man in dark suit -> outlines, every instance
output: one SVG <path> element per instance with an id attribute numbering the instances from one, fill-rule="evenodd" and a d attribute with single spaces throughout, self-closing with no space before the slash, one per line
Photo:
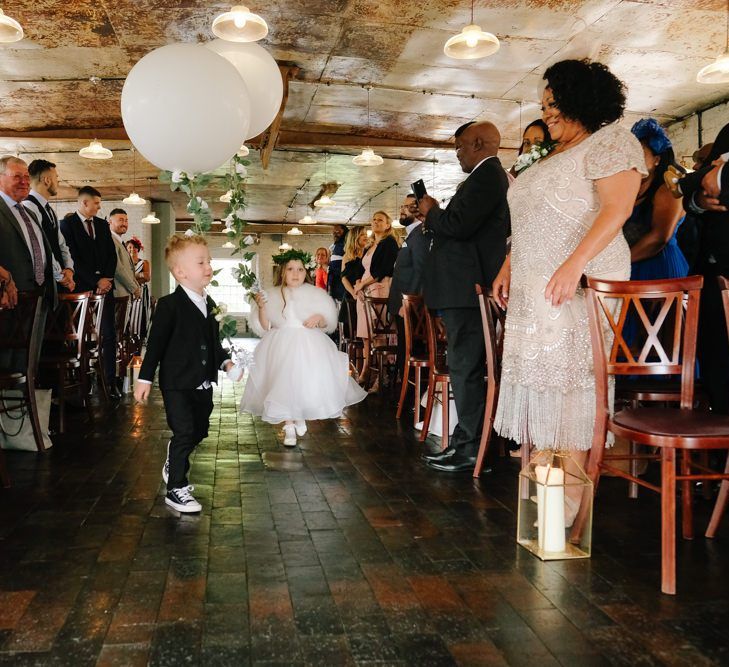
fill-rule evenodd
<path id="1" fill-rule="evenodd" d="M 422 294 L 423 273 L 430 246 L 431 238 L 429 234 L 424 233 L 416 199 L 413 194 L 408 194 L 401 205 L 399 218 L 400 224 L 406 228 L 406 237 L 402 244 L 395 265 L 388 300 L 388 309 L 391 315 L 395 320 L 397 328 L 397 364 L 400 374 L 404 375 L 405 359 L 405 345 L 403 300 L 402 294 Z"/>
<path id="2" fill-rule="evenodd" d="M 455 133 L 456 154 L 463 171 L 469 175 L 456 192 L 444 211 L 435 199 L 427 195 L 419 200 L 419 210 L 425 217 L 424 228 L 432 233 L 433 242 L 426 266 L 423 291 L 427 307 L 441 312 L 448 339 L 448 364 L 458 419 L 458 424 L 447 449 L 441 453 L 425 457 L 429 467 L 446 472 L 459 472 L 473 470 L 483 419 L 485 395 L 485 353 L 483 333 L 475 287 L 476 283 L 487 286 L 494 280 L 505 258 L 510 219 L 506 198 L 508 178 L 497 157 L 500 141 L 499 130 L 490 121 L 462 125 Z"/>
<path id="3" fill-rule="evenodd" d="M 22 291 L 42 290 L 47 304 L 52 308 L 56 297 L 56 288 L 52 270 L 52 249 L 38 221 L 26 209 L 22 203 L 30 191 L 30 179 L 26 163 L 18 158 L 10 156 L 0 157 L 0 267 L 4 268 L 3 275 L 7 289 Z M 26 360 L 13 354 L 5 354 L 0 350 L 0 365 L 23 371 L 26 365 Z"/>
<path id="4" fill-rule="evenodd" d="M 720 291 L 716 279 L 718 275 L 729 276 L 729 212 L 720 199 L 721 179 L 729 176 L 729 168 L 724 164 L 719 174 L 719 167 L 710 165 L 729 151 L 729 123 L 720 131 L 705 163 L 711 167 L 700 179 L 685 179 L 680 182 L 686 210 L 701 218 L 701 237 L 696 269 L 705 278 L 701 296 L 698 342 L 698 353 L 703 383 L 707 391 L 712 409 L 721 414 L 729 414 L 729 346 Z"/>
<path id="5" fill-rule="evenodd" d="M 102 349 L 105 373 L 112 397 L 119 399 L 120 395 L 115 381 L 116 353 L 116 344 L 114 303 L 112 291 L 117 259 L 114 245 L 108 223 L 97 216 L 101 206 L 101 193 L 91 186 L 85 186 L 79 189 L 77 211 L 60 222 L 60 227 L 74 262 L 75 293 L 88 291 L 107 295 L 101 325 L 103 338 Z"/>

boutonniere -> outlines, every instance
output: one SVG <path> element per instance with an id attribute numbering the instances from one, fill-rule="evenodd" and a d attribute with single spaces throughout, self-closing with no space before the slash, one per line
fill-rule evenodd
<path id="1" fill-rule="evenodd" d="M 517 159 L 514 165 L 514 170 L 517 175 L 553 151 L 556 146 L 556 142 L 546 142 L 537 143 L 532 146 L 529 151 L 521 154 Z"/>

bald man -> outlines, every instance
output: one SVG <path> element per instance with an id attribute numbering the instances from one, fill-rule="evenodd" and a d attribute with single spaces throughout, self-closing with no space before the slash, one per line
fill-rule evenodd
<path id="1" fill-rule="evenodd" d="M 419 200 L 419 212 L 425 216 L 424 227 L 432 233 L 433 243 L 424 274 L 423 294 L 428 308 L 439 311 L 445 325 L 448 341 L 448 364 L 458 419 L 458 424 L 445 451 L 424 457 L 430 467 L 443 472 L 471 472 L 474 467 L 482 428 L 485 398 L 484 372 L 485 368 L 483 332 L 474 285 L 490 286 L 505 259 L 510 220 L 506 198 L 508 178 L 497 157 L 500 141 L 499 130 L 490 122 L 464 124 L 455 133 L 456 154 L 462 169 L 469 176 L 461 184 L 445 209 L 441 209 L 435 199 L 427 195 Z"/>

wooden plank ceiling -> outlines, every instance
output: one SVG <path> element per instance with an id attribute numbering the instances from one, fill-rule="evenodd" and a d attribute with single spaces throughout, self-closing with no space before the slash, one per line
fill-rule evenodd
<path id="1" fill-rule="evenodd" d="M 502 130 L 502 161 L 511 164 L 523 125 L 539 116 L 536 87 L 546 64 L 574 52 L 575 44 L 588 44 L 629 86 L 627 121 L 651 114 L 666 122 L 726 98 L 726 87 L 698 85 L 694 75 L 724 47 L 726 0 L 480 0 L 475 3 L 475 22 L 499 37 L 502 48 L 494 56 L 473 62 L 451 60 L 442 53 L 443 43 L 470 21 L 470 2 L 463 0 L 275 0 L 248 4 L 269 23 L 270 33 L 261 44 L 282 64 L 300 68 L 291 83 L 280 134 L 268 170 L 262 170 L 258 151 L 251 151 L 248 213 L 251 221 L 291 222 L 300 217 L 324 180 L 339 182 L 335 206 L 320 213 L 321 222 L 364 221 L 379 207 L 395 212 L 396 199 L 410 182 L 422 177 L 435 196 L 449 196 L 463 177 L 449 145 L 455 128 L 468 120 L 489 119 Z M 213 17 L 230 8 L 230 3 L 199 0 L 17 0 L 2 3 L 3 10 L 22 24 L 27 38 L 16 44 L 0 46 L 0 153 L 18 153 L 25 158 L 44 157 L 57 163 L 62 180 L 61 197 L 72 198 L 74 188 L 90 181 L 109 199 L 125 195 L 132 189 L 133 158 L 120 118 L 120 96 L 124 79 L 134 63 L 154 48 L 177 41 L 198 42 L 210 40 Z M 169 189 L 155 182 L 156 168 L 136 156 L 137 192 L 170 201 Z M 112 161 L 92 162 L 78 157 L 77 150 L 97 135 L 115 152 Z M 375 168 L 355 168 L 350 159 L 365 144 L 379 145 L 386 164 Z M 369 127 L 366 86 L 371 86 Z M 324 152 L 328 153 L 325 179 Z"/>

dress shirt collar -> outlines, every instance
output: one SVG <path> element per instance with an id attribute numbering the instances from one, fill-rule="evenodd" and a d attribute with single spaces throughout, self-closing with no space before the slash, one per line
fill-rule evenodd
<path id="1" fill-rule="evenodd" d="M 410 236 L 410 235 L 418 226 L 422 224 L 422 222 L 418 220 L 415 220 L 414 222 L 406 226 L 406 238 Z"/>
<path id="2" fill-rule="evenodd" d="M 206 318 L 207 316 L 207 294 L 205 290 L 203 290 L 203 294 L 201 295 L 194 291 L 181 284 L 180 285 L 184 291 L 190 299 Z"/>
<path id="3" fill-rule="evenodd" d="M 94 220 L 94 216 L 88 217 L 83 214 L 79 211 L 77 209 L 76 213 L 80 219 L 84 223 L 88 220 Z"/>
<path id="4" fill-rule="evenodd" d="M 19 203 L 12 199 L 11 197 L 1 190 L 0 191 L 0 195 L 11 210 L 13 210 L 15 206 Z"/>
<path id="5" fill-rule="evenodd" d="M 39 193 L 33 189 L 31 189 L 29 194 L 35 198 L 39 203 L 42 208 L 45 208 L 49 203 L 47 199 Z"/>
<path id="6" fill-rule="evenodd" d="M 124 243 L 121 236 L 120 236 L 112 230 L 111 231 L 111 227 L 110 226 L 110 231 L 114 239 L 115 238 L 123 247 Z"/>

